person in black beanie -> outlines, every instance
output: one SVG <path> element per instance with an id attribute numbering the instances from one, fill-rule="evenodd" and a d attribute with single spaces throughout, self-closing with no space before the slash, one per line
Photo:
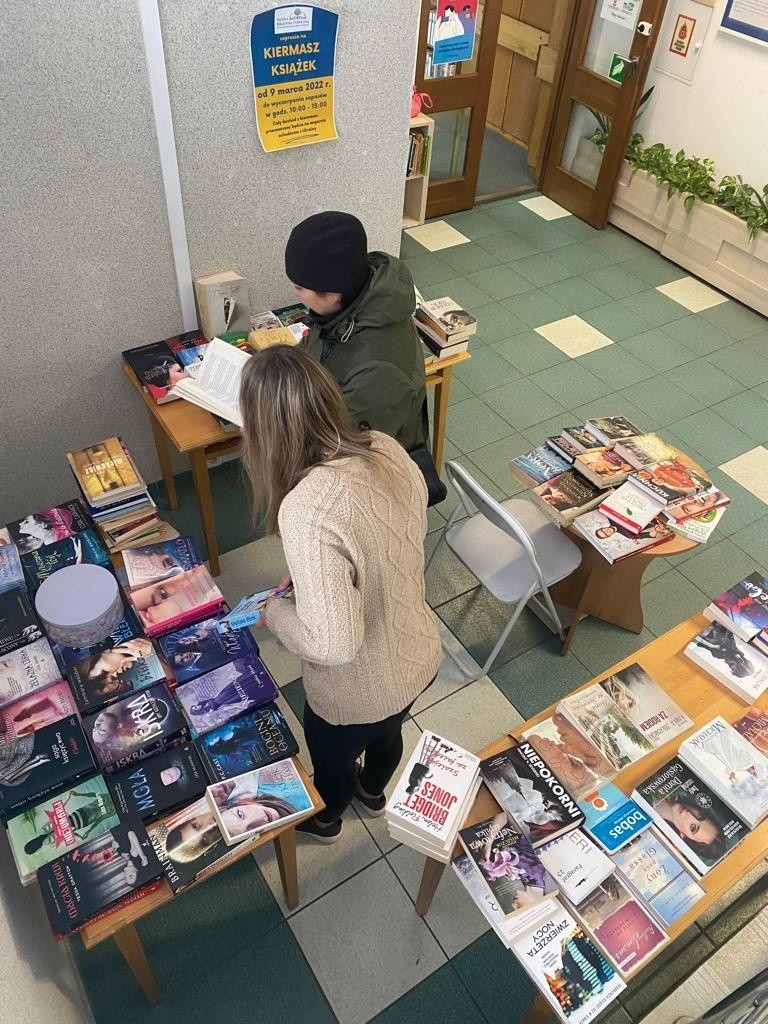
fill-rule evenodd
<path id="1" fill-rule="evenodd" d="M 404 261 L 383 252 L 368 252 L 365 228 L 355 216 L 342 212 L 328 211 L 311 216 L 293 228 L 285 250 L 285 268 L 296 295 L 312 312 L 311 329 L 301 344 L 324 365 L 338 382 L 355 426 L 379 430 L 395 438 L 409 451 L 426 442 L 425 389 L 425 366 L 422 345 L 409 319 L 415 307 L 414 282 Z"/>

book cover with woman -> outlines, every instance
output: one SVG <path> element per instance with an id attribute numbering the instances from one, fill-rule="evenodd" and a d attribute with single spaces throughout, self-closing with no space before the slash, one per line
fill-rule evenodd
<path id="1" fill-rule="evenodd" d="M 290 758 L 210 786 L 206 792 L 206 796 L 227 845 L 233 845 L 275 826 L 286 823 L 311 811 L 313 804 L 294 764 Z"/>
<path id="2" fill-rule="evenodd" d="M 274 699 L 278 694 L 277 686 L 259 657 L 251 659 L 238 659 L 188 683 L 178 689 L 176 695 L 187 721 L 197 734 L 202 734 L 237 717 L 244 712 Z"/>

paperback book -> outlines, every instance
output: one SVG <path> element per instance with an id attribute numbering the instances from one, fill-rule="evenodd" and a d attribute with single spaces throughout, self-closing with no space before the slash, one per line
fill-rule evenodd
<path id="1" fill-rule="evenodd" d="M 648 433 L 617 441 L 614 446 L 615 453 L 628 462 L 636 469 L 641 469 L 652 464 L 676 458 L 679 452 L 655 433 Z"/>
<path id="2" fill-rule="evenodd" d="M 755 828 L 768 814 L 768 759 L 721 716 L 717 716 L 682 742 L 679 751 L 680 759 L 751 828 Z"/>
<path id="3" fill-rule="evenodd" d="M 610 859 L 597 847 L 583 831 L 576 829 L 546 844 L 538 849 L 540 860 L 559 889 L 571 903 L 577 906 L 602 882 L 614 872 L 614 866 Z"/>
<path id="4" fill-rule="evenodd" d="M 653 744 L 629 718 L 619 708 L 598 683 L 567 696 L 556 709 L 575 725 L 605 757 L 617 772 L 654 750 Z"/>
<path id="5" fill-rule="evenodd" d="M 66 682 L 62 680 L 27 695 L 0 709 L 0 743 L 8 743 L 77 713 L 77 708 L 69 686 Z"/>
<path id="6" fill-rule="evenodd" d="M 191 743 L 160 752 L 108 777 L 107 784 L 120 817 L 136 814 L 145 822 L 151 822 L 170 813 L 174 810 L 203 796 L 208 782 L 198 753 Z"/>
<path id="7" fill-rule="evenodd" d="M 261 621 L 263 611 L 269 599 L 273 597 L 290 597 L 293 593 L 293 585 L 283 586 L 277 585 L 266 590 L 245 596 L 229 611 L 220 617 L 217 626 L 218 631 L 222 633 L 234 629 L 243 629 L 247 627 L 258 625 Z"/>
<path id="8" fill-rule="evenodd" d="M 624 482 L 633 467 L 612 450 L 608 448 L 596 448 L 578 455 L 573 462 L 574 468 L 596 486 L 602 488 L 612 487 Z"/>
<path id="9" fill-rule="evenodd" d="M 208 617 L 220 609 L 224 602 L 223 596 L 206 567 L 201 564 L 168 580 L 132 591 L 129 598 L 141 622 L 151 637 L 171 632 L 200 619 Z"/>
<path id="10" fill-rule="evenodd" d="M 603 445 L 612 446 L 618 441 L 643 434 L 640 428 L 635 425 L 626 417 L 620 415 L 608 417 L 591 419 L 586 422 L 585 427 Z"/>
<path id="11" fill-rule="evenodd" d="M 565 460 L 568 464 L 572 465 L 577 456 L 580 454 L 580 449 L 564 434 L 549 436 L 546 441 L 546 445 L 554 451 L 556 455 Z"/>
<path id="12" fill-rule="evenodd" d="M 734 724 L 734 728 L 751 744 L 759 751 L 764 754 L 768 754 L 768 713 L 757 707 L 748 707 L 742 716 Z"/>
<path id="13" fill-rule="evenodd" d="M 749 826 L 737 815 L 679 758 L 673 758 L 636 787 L 632 794 L 633 798 L 653 819 L 659 830 L 683 855 L 700 875 L 704 875 L 735 847 L 749 832 Z"/>
<path id="14" fill-rule="evenodd" d="M 102 775 L 79 782 L 59 795 L 49 797 L 8 821 L 8 835 L 13 856 L 22 884 L 26 885 L 34 881 L 38 868 L 79 846 L 87 840 L 97 838 L 119 824 L 119 819 Z"/>
<path id="15" fill-rule="evenodd" d="M 146 488 L 120 438 L 111 437 L 65 454 L 77 483 L 86 499 L 92 507 L 98 508 L 103 504 L 117 501 L 139 494 Z"/>
<path id="16" fill-rule="evenodd" d="M 278 320 L 280 325 L 287 327 L 296 324 L 301 323 L 306 324 L 312 317 L 308 307 L 300 303 L 297 303 L 278 308 L 272 311 L 274 315 Z"/>
<path id="17" fill-rule="evenodd" d="M 38 870 L 38 879 L 46 912 L 54 935 L 60 937 L 74 932 L 100 911 L 112 905 L 130 892 L 143 887 L 161 875 L 162 869 L 143 825 L 138 817 L 129 817 L 98 837 L 55 859 Z"/>
<path id="18" fill-rule="evenodd" d="M 585 816 L 585 829 L 589 834 L 606 853 L 612 855 L 651 825 L 651 819 L 647 813 L 613 784 L 607 783 L 598 790 L 586 795 L 579 805 Z"/>
<path id="19" fill-rule="evenodd" d="M 195 734 L 203 734 L 238 717 L 242 713 L 275 699 L 278 694 L 277 686 L 260 658 L 250 659 L 239 658 L 179 687 L 176 696 L 184 715 Z"/>
<path id="20" fill-rule="evenodd" d="M 640 536 L 659 515 L 661 506 L 648 494 L 634 485 L 630 479 L 613 492 L 602 497 L 598 510 L 611 521 L 635 536 Z"/>
<path id="21" fill-rule="evenodd" d="M 668 517 L 668 522 L 670 523 L 675 534 L 704 545 L 708 541 L 725 512 L 725 508 L 714 508 L 695 516 L 687 518 L 680 523 Z"/>
<path id="22" fill-rule="evenodd" d="M 72 537 L 46 545 L 22 556 L 23 571 L 30 591 L 34 593 L 51 574 L 67 566 L 82 564 L 94 564 L 111 569 L 111 563 L 108 553 L 93 529 L 87 529 Z"/>
<path id="23" fill-rule="evenodd" d="M 31 643 L 41 640 L 45 635 L 33 609 L 31 600 L 26 589 L 16 588 L 0 594 L 0 657 L 13 652 Z"/>
<path id="24" fill-rule="evenodd" d="M 625 988 L 625 984 L 613 966 L 583 928 L 559 903 L 555 912 L 541 919 L 512 942 L 513 951 L 533 981 L 562 1020 L 575 1024 L 587 1024 L 598 1016 Z"/>
<path id="25" fill-rule="evenodd" d="M 157 404 L 164 404 L 179 397 L 172 390 L 175 384 L 187 375 L 187 371 L 165 340 L 154 343 L 125 350 L 122 353 L 123 358 L 133 371 L 145 390 Z M 198 337 L 200 332 L 189 332 Z"/>
<path id="26" fill-rule="evenodd" d="M 167 340 L 166 344 L 183 367 L 196 366 L 202 359 L 209 339 L 195 330 Z"/>
<path id="27" fill-rule="evenodd" d="M 186 736 L 186 725 L 165 685 L 161 684 L 129 696 L 106 708 L 83 718 L 83 725 L 99 765 L 105 772 L 114 772 L 134 762 L 172 745 L 178 745 Z"/>
<path id="28" fill-rule="evenodd" d="M 62 678 L 47 639 L 44 637 L 17 650 L 6 653 L 0 657 L 0 707 L 13 702 L 21 697 L 45 687 Z"/>
<path id="29" fill-rule="evenodd" d="M 165 669 L 155 650 L 151 640 L 145 637 L 138 637 L 106 650 L 87 656 L 66 668 L 66 674 L 81 714 L 87 714 L 126 696 L 166 680 Z"/>
<path id="30" fill-rule="evenodd" d="M 168 634 L 159 640 L 159 644 L 177 684 L 181 685 L 237 659 L 255 659 L 259 653 L 258 645 L 248 629 L 234 629 L 226 622 L 221 629 L 222 617 L 210 618 Z"/>
<path id="31" fill-rule="evenodd" d="M 28 515 L 22 519 L 7 524 L 8 534 L 17 547 L 20 556 L 30 552 L 47 544 L 70 537 L 90 527 L 92 523 L 80 501 L 75 499 L 59 505 L 49 507 Z"/>
<path id="32" fill-rule="evenodd" d="M 511 460 L 510 469 L 512 476 L 526 487 L 540 485 L 570 469 L 570 463 L 545 444 Z"/>
<path id="33" fill-rule="evenodd" d="M 535 848 L 583 824 L 584 816 L 577 803 L 529 741 L 524 741 L 480 762 L 480 771 L 487 786 L 511 820 L 523 831 Z"/>
<path id="34" fill-rule="evenodd" d="M 236 776 L 292 756 L 298 753 L 299 746 L 283 716 L 275 704 L 268 703 L 199 737 L 195 743 L 210 781 L 215 782 Z"/>
<path id="35" fill-rule="evenodd" d="M 187 376 L 175 384 L 174 391 L 178 397 L 182 397 L 215 415 L 223 418 L 242 427 L 243 423 L 239 403 L 240 381 L 242 372 L 252 355 L 251 348 L 246 351 L 215 336 L 207 348 L 194 377 Z"/>
<path id="36" fill-rule="evenodd" d="M 573 795 L 578 798 L 596 788 L 616 774 L 612 765 L 582 733 L 561 713 L 555 712 L 553 716 L 538 723 L 523 733 L 523 738 L 527 740 Z"/>
<path id="37" fill-rule="evenodd" d="M 692 724 L 691 720 L 656 681 L 639 665 L 635 663 L 600 681 L 599 685 L 623 714 L 656 749 L 687 730 Z"/>
<path id="38" fill-rule="evenodd" d="M 418 310 L 423 311 L 445 336 L 449 339 L 457 335 L 470 336 L 477 332 L 477 319 L 461 307 L 451 297 L 444 297 L 433 300 L 425 300 L 419 304 Z"/>
<path id="39" fill-rule="evenodd" d="M 85 648 L 71 648 L 56 642 L 52 644 L 53 654 L 61 669 L 66 672 L 67 667 L 81 660 L 87 656 L 118 648 L 127 642 L 145 635 L 142 627 L 132 608 L 123 600 L 123 617 L 114 629 L 101 642 Z"/>
<path id="40" fill-rule="evenodd" d="M 768 627 L 768 582 L 756 571 L 716 597 L 704 610 L 705 616 L 712 621 L 720 621 L 744 641 L 749 641 L 762 630 Z"/>
<path id="41" fill-rule="evenodd" d="M 24 585 L 24 576 L 18 549 L 14 543 L 9 540 L 0 542 L 0 595 L 7 591 Z"/>
<path id="42" fill-rule="evenodd" d="M 606 492 L 595 486 L 573 469 L 568 470 L 533 488 L 531 492 L 534 500 L 538 504 L 560 525 L 567 526 L 579 515 L 597 506 L 606 497 Z"/>
<path id="43" fill-rule="evenodd" d="M 179 537 L 174 539 L 128 549 L 124 552 L 123 559 L 129 588 L 133 590 L 169 579 L 202 564 L 202 559 L 194 539 L 190 537 Z"/>
<path id="44" fill-rule="evenodd" d="M 646 492 L 660 505 L 665 506 L 686 496 L 711 488 L 712 481 L 683 464 L 679 459 L 669 459 L 650 465 L 631 474 L 629 480 L 638 487 Z"/>
<path id="45" fill-rule="evenodd" d="M 756 700 L 768 689 L 768 659 L 755 648 L 738 637 L 719 621 L 714 621 L 686 646 L 683 654 L 748 704 Z"/>
<path id="46" fill-rule="evenodd" d="M 692 518 L 699 517 L 706 512 L 725 507 L 730 504 L 730 499 L 714 485 L 698 493 L 680 498 L 670 503 L 665 507 L 664 512 L 668 519 L 679 525 Z"/>
<path id="47" fill-rule="evenodd" d="M 588 430 L 584 424 L 565 427 L 562 431 L 562 435 L 577 448 L 579 452 L 588 451 L 595 448 L 603 447 L 602 443 Z"/>
<path id="48" fill-rule="evenodd" d="M 187 805 L 147 827 L 149 837 L 167 880 L 174 894 L 182 891 L 212 872 L 239 852 L 226 846 L 207 799 L 203 796 L 193 803 Z"/>
<path id="49" fill-rule="evenodd" d="M 5 821 L 46 797 L 57 794 L 78 779 L 95 772 L 95 764 L 77 715 L 72 716 L 5 743 L 0 743 L 0 820 Z"/>
<path id="50" fill-rule="evenodd" d="M 613 861 L 620 876 L 634 893 L 641 899 L 664 928 L 671 926 L 706 894 L 694 874 L 654 827 L 650 827 L 613 855 Z"/>
<path id="51" fill-rule="evenodd" d="M 607 955 L 625 977 L 632 975 L 653 957 L 661 946 L 669 941 L 666 934 L 644 908 L 639 900 L 630 892 L 617 875 L 613 874 L 601 883 L 578 907 L 578 915 Z"/>
<path id="52" fill-rule="evenodd" d="M 206 791 L 206 797 L 226 844 L 230 846 L 256 836 L 267 830 L 307 815 L 313 808 L 312 801 L 293 761 L 289 758 L 212 785 Z"/>
<path id="53" fill-rule="evenodd" d="M 658 515 L 636 534 L 620 523 L 611 520 L 601 511 L 593 510 L 578 516 L 573 523 L 573 527 L 611 564 L 643 551 L 648 550 L 673 538 L 675 531 Z"/>

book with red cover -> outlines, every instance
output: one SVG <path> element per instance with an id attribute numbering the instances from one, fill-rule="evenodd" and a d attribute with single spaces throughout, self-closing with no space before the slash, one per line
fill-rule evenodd
<path id="1" fill-rule="evenodd" d="M 668 937 L 660 928 L 635 897 L 614 874 L 600 884 L 578 907 L 576 912 L 599 944 L 624 976 L 633 974 L 655 955 L 656 950 L 669 941 Z"/>
<path id="2" fill-rule="evenodd" d="M 686 466 L 678 459 L 667 459 L 631 473 L 629 477 L 629 481 L 646 491 L 661 505 L 666 505 L 686 496 L 711 488 L 712 483 L 710 479 Z"/>
<path id="3" fill-rule="evenodd" d="M 149 636 L 160 636 L 215 614 L 224 605 L 224 597 L 205 566 L 201 565 L 169 579 L 133 590 L 128 598 Z"/>

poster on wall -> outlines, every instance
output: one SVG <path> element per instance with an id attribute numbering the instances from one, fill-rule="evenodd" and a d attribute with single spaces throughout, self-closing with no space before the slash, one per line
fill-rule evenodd
<path id="1" fill-rule="evenodd" d="M 334 73 L 338 14 L 312 5 L 294 5 L 270 9 L 254 16 L 251 26 L 250 45 L 257 130 L 264 152 L 273 152 L 337 138 L 334 111 Z"/>
<path id="2" fill-rule="evenodd" d="M 636 28 L 642 6 L 642 0 L 602 0 L 602 5 L 600 11 L 600 18 L 628 28 L 633 32 Z"/>
<path id="3" fill-rule="evenodd" d="M 721 29 L 748 38 L 756 42 L 768 45 L 768 0 L 727 0 L 721 23 Z"/>
<path id="4" fill-rule="evenodd" d="M 655 69 L 680 81 L 691 83 L 712 15 L 712 9 L 707 5 L 691 0 L 669 0 L 662 24 L 654 59 Z"/>
<path id="5" fill-rule="evenodd" d="M 433 65 L 471 60 L 474 51 L 476 31 L 477 0 L 438 0 L 434 33 L 432 61 Z"/>

